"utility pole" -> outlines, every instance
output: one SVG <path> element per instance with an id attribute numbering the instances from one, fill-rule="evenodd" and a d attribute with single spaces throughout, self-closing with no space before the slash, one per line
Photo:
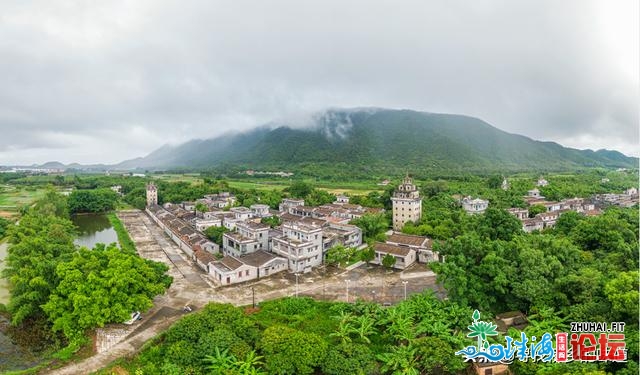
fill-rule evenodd
<path id="1" fill-rule="evenodd" d="M 346 302 L 349 303 L 349 284 L 351 280 L 347 279 L 345 280 L 346 282 Z"/>
<path id="2" fill-rule="evenodd" d="M 297 299 L 298 295 L 298 279 L 299 273 L 296 272 L 295 275 L 296 280 L 295 291 L 295 296 Z"/>
<path id="3" fill-rule="evenodd" d="M 254 309 L 256 307 L 255 300 L 255 290 L 253 285 L 252 288 L 252 304 Z"/>
<path id="4" fill-rule="evenodd" d="M 404 299 L 406 302 L 407 298 L 407 287 L 408 281 L 404 280 L 403 282 L 402 280 L 402 283 L 404 287 Z"/>

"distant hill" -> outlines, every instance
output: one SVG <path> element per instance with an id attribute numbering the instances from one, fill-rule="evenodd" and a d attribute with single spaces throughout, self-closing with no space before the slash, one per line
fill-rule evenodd
<path id="1" fill-rule="evenodd" d="M 639 159 L 626 156 L 616 151 L 601 150 L 597 151 L 567 148 L 553 142 L 536 141 L 524 136 L 504 132 L 477 118 L 459 115 L 426 113 L 407 110 L 359 109 L 355 110 L 329 110 L 315 116 L 314 125 L 301 128 L 299 124 L 274 124 L 243 133 L 232 134 L 205 140 L 193 140 L 177 146 L 163 146 L 145 157 L 126 161 L 113 167 L 119 169 L 213 168 L 225 165 L 254 169 L 282 169 L 293 170 L 312 167 L 375 170 L 379 173 L 399 174 L 403 171 L 483 171 L 564 170 L 588 167 L 636 167 Z"/>

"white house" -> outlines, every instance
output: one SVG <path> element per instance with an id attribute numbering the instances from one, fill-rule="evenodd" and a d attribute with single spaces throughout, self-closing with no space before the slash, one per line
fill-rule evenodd
<path id="1" fill-rule="evenodd" d="M 396 261 L 393 267 L 399 269 L 404 269 L 416 262 L 416 250 L 406 246 L 392 245 L 392 244 L 376 242 L 374 245 L 375 257 L 371 263 L 382 265 L 383 258 L 388 255 L 395 257 Z"/>
<path id="2" fill-rule="evenodd" d="M 485 212 L 489 204 L 490 203 L 486 200 L 481 199 L 477 198 L 472 200 L 470 196 L 462 199 L 462 204 L 463 208 L 467 213 L 472 214 L 480 214 Z"/>
<path id="3" fill-rule="evenodd" d="M 288 267 L 291 272 L 309 272 L 312 268 L 321 264 L 323 251 L 322 244 L 322 229 L 317 226 L 290 222 L 282 225 L 283 236 L 275 237 L 271 239 L 273 253 L 288 259 Z"/>
<path id="4" fill-rule="evenodd" d="M 549 183 L 548 181 L 541 176 L 538 180 L 536 184 L 536 186 L 543 187 L 548 185 Z"/>
<path id="5" fill-rule="evenodd" d="M 269 211 L 269 206 L 265 204 L 254 204 L 250 206 L 250 210 L 252 211 L 254 217 L 262 218 L 263 217 L 268 217 L 272 216 L 270 212 Z"/>

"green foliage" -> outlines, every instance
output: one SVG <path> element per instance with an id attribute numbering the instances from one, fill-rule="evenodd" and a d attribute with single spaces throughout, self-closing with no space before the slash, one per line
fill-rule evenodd
<path id="1" fill-rule="evenodd" d="M 368 263 L 374 260 L 375 256 L 375 250 L 371 247 L 369 246 L 360 252 L 360 260 L 365 262 Z"/>
<path id="2" fill-rule="evenodd" d="M 380 239 L 389 228 L 389 222 L 385 215 L 381 214 L 366 214 L 361 217 L 356 219 L 351 220 L 349 223 L 358 226 L 362 230 L 363 234 L 363 239 L 366 241 L 371 241 L 375 240 Z"/>
<path id="3" fill-rule="evenodd" d="M 382 259 L 382 265 L 386 268 L 391 269 L 396 263 L 396 258 L 390 254 L 386 254 Z"/>
<path id="4" fill-rule="evenodd" d="M 10 224 L 11 226 L 11 222 L 7 219 L 0 217 L 0 239 L 4 238 L 6 231 Z"/>
<path id="5" fill-rule="evenodd" d="M 117 193 L 109 189 L 97 189 L 95 190 L 75 190 L 68 196 L 68 205 L 71 213 L 97 213 L 110 211 L 115 209 L 118 197 Z"/>
<path id="6" fill-rule="evenodd" d="M 130 237 L 128 232 L 122 223 L 114 213 L 107 214 L 107 216 L 111 224 L 117 235 L 120 248 L 124 251 L 129 252 L 133 254 L 137 253 L 134 241 Z"/>
<path id="7" fill-rule="evenodd" d="M 341 375 L 345 374 L 364 375 L 374 373 L 375 367 L 375 357 L 369 346 L 361 344 L 341 344 L 329 348 L 327 355 L 321 366 L 322 373 L 329 375 Z"/>
<path id="8" fill-rule="evenodd" d="M 272 228 L 274 228 L 280 225 L 281 225 L 281 219 L 277 216 L 273 216 L 269 217 L 265 217 L 261 219 L 261 223 L 264 224 L 268 225 Z"/>
<path id="9" fill-rule="evenodd" d="M 275 374 L 313 374 L 314 368 L 319 366 L 325 358 L 328 347 L 327 343 L 318 335 L 311 333 L 307 333 L 283 326 L 276 325 L 266 329 L 260 339 L 259 346 L 264 354 L 267 370 Z"/>
<path id="10" fill-rule="evenodd" d="M 324 262 L 329 265 L 339 265 L 344 263 L 348 263 L 356 254 L 356 249 L 354 248 L 347 247 L 340 245 L 335 245 L 327 251 L 326 257 Z"/>
<path id="11" fill-rule="evenodd" d="M 220 246 L 222 246 L 223 242 L 223 234 L 229 230 L 226 227 L 222 226 L 218 227 L 214 226 L 205 229 L 204 234 L 212 241 Z"/>
<path id="12" fill-rule="evenodd" d="M 516 235 L 522 233 L 522 224 L 516 217 L 503 210 L 489 207 L 486 211 L 480 218 L 477 228 L 477 231 L 482 235 L 492 240 L 502 240 L 509 241 Z"/>
<path id="13" fill-rule="evenodd" d="M 68 339 L 81 337 L 86 329 L 103 326 L 107 323 L 116 322 L 123 322 L 129 319 L 132 311 L 147 310 L 152 307 L 153 298 L 158 294 L 162 294 L 171 283 L 171 278 L 164 274 L 169 268 L 162 263 L 142 259 L 136 255 L 120 251 L 114 244 L 107 247 L 100 244 L 92 250 L 81 248 L 70 261 L 57 264 L 56 271 L 59 283 L 42 308 L 52 322 L 54 331 L 62 331 Z"/>
<path id="14" fill-rule="evenodd" d="M 60 280 L 55 271 L 59 264 L 69 259 L 75 251 L 74 241 L 75 228 L 69 220 L 61 217 L 42 214 L 43 211 L 56 212 L 50 209 L 56 204 L 41 203 L 36 205 L 37 208 L 33 209 L 20 220 L 20 225 L 11 226 L 8 233 L 10 244 L 5 262 L 7 267 L 3 270 L 3 275 L 8 279 L 11 289 L 11 296 L 7 307 L 12 317 L 12 324 L 19 324 L 29 318 L 38 318 L 44 316 L 41 306 L 48 301 L 50 295 Z"/>
<path id="15" fill-rule="evenodd" d="M 539 204 L 535 204 L 530 206 L 529 207 L 529 217 L 532 218 L 541 213 L 547 212 L 547 208 L 543 205 Z"/>
<path id="16" fill-rule="evenodd" d="M 302 181 L 296 181 L 291 184 L 289 188 L 284 191 L 289 193 L 291 197 L 296 198 L 305 198 L 310 195 L 313 191 L 313 187 L 309 184 Z"/>
<path id="17" fill-rule="evenodd" d="M 382 110 L 374 111 L 332 110 L 323 115 L 314 129 L 299 129 L 280 127 L 270 130 L 262 128 L 239 135 L 230 135 L 204 141 L 191 141 L 179 146 L 155 152 L 139 162 L 156 167 L 177 167 L 214 169 L 220 173 L 228 174 L 250 168 L 272 170 L 293 170 L 297 175 L 329 176 L 338 180 L 350 178 L 369 179 L 373 176 L 400 175 L 409 170 L 429 174 L 448 172 L 461 174 L 465 172 L 488 171 L 495 174 L 507 171 L 540 170 L 568 170 L 595 166 L 637 168 L 637 159 L 606 151 L 581 151 L 564 148 L 554 143 L 540 142 L 498 130 L 479 119 L 459 115 L 424 113 L 406 110 Z M 345 131 L 336 129 L 346 123 L 352 125 Z"/>

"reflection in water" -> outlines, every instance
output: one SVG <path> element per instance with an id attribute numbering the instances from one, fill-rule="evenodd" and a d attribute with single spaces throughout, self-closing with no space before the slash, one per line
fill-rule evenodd
<path id="1" fill-rule="evenodd" d="M 78 229 L 78 237 L 75 242 L 76 244 L 90 248 L 93 248 L 98 243 L 108 244 L 113 243 L 117 243 L 117 235 L 115 231 L 112 227 L 106 215 L 77 215 L 72 217 L 72 220 Z"/>

